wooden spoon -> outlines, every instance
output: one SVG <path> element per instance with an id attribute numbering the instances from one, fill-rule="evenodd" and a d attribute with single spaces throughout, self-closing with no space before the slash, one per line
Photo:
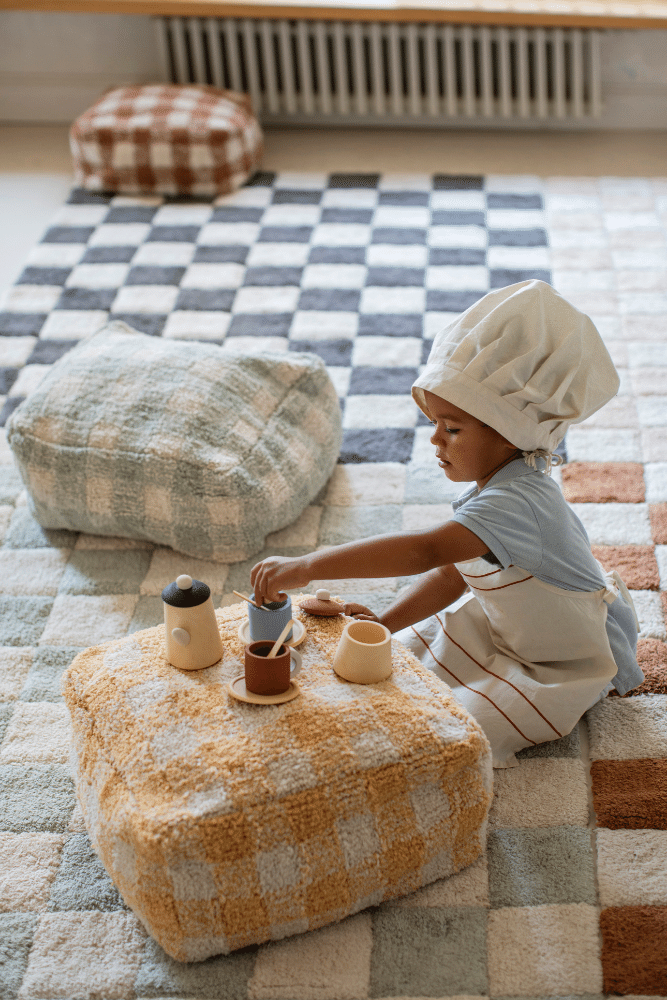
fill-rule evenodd
<path id="1" fill-rule="evenodd" d="M 248 597 L 237 591 L 233 590 L 232 593 L 236 596 L 240 597 L 249 603 L 253 604 L 256 608 L 261 609 L 262 606 L 258 604 L 252 599 Z"/>
<path id="2" fill-rule="evenodd" d="M 266 659 L 275 657 L 279 649 L 294 623 L 293 619 L 291 618 L 284 628 L 280 635 L 267 655 Z"/>

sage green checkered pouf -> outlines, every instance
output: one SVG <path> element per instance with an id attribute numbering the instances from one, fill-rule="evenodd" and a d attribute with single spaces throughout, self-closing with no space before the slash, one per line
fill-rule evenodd
<path id="1" fill-rule="evenodd" d="M 233 562 L 249 558 L 262 549 L 265 536 L 293 522 L 326 483 L 336 463 L 341 443 L 341 419 L 338 398 L 321 358 L 308 353 L 234 354 L 213 344 L 152 338 L 115 321 L 67 353 L 12 415 L 7 428 L 8 439 L 28 491 L 31 511 L 43 527 L 141 539 L 166 545 L 191 556 Z"/>

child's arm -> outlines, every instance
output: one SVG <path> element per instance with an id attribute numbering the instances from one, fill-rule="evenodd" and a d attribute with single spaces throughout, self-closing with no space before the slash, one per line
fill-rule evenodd
<path id="1" fill-rule="evenodd" d="M 431 616 L 444 609 L 458 599 L 466 591 L 467 585 L 454 565 L 437 568 L 424 575 L 408 590 L 399 597 L 377 620 L 384 625 L 393 633 Z"/>
<path id="2" fill-rule="evenodd" d="M 488 546 L 473 533 L 458 523 L 451 521 L 436 528 L 423 531 L 378 536 L 322 550 L 300 557 L 271 557 L 253 566 L 251 580 L 256 600 L 278 600 L 280 591 L 304 587 L 313 579 L 324 580 L 416 575 L 457 562 L 479 557 L 488 551 Z M 438 610 L 445 605 L 440 603 Z"/>

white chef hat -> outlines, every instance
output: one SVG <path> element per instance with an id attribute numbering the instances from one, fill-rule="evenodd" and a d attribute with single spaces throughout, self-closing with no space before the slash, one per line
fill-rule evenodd
<path id="1" fill-rule="evenodd" d="M 593 322 L 544 282 L 532 279 L 492 291 L 478 301 L 435 338 L 426 368 L 411 388 L 414 399 L 428 417 L 423 390 L 429 390 L 497 430 L 506 439 L 526 453 L 543 452 L 547 457 L 564 437 L 569 425 L 583 420 L 616 395 L 620 382 L 612 361 Z"/>

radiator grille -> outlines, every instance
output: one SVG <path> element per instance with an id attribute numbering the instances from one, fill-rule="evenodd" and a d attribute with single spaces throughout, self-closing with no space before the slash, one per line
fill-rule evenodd
<path id="1" fill-rule="evenodd" d="M 601 115 L 599 32 L 592 30 L 401 23 L 158 17 L 156 23 L 167 76 L 174 83 L 205 83 L 250 92 L 256 112 L 264 123 L 317 120 L 345 123 L 378 120 L 426 122 L 447 119 L 518 120 L 581 119 Z"/>

